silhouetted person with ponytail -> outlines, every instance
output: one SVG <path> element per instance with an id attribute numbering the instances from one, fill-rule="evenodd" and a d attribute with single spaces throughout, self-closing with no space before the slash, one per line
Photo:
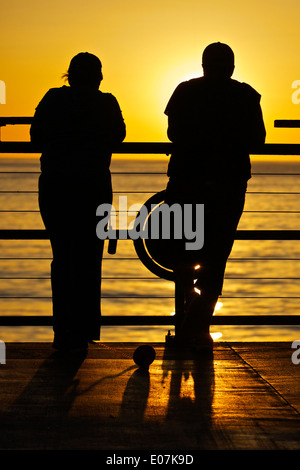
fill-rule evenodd
<path id="1" fill-rule="evenodd" d="M 104 240 L 99 240 L 96 235 L 96 208 L 102 203 L 112 204 L 112 193 L 110 169 L 112 146 L 122 142 L 126 135 L 125 125 L 119 105 L 115 97 L 108 93 L 103 93 L 98 89 L 102 80 L 102 64 L 95 55 L 86 52 L 79 54 L 72 58 L 66 75 L 69 85 L 50 89 L 37 106 L 31 128 L 31 141 L 41 147 L 41 173 L 39 181 L 39 202 L 41 215 L 50 238 L 53 254 L 51 269 L 54 338 L 53 347 L 65 351 L 87 349 L 89 341 L 100 340 L 101 312 L 100 304 L 101 296 L 101 266 Z"/>
<path id="2" fill-rule="evenodd" d="M 225 267 L 232 248 L 237 228 L 244 206 L 247 182 L 251 176 L 251 168 L 249 154 L 251 148 L 264 143 L 266 134 L 260 104 L 260 95 L 250 86 L 232 79 L 234 68 L 234 53 L 228 45 L 219 42 L 208 45 L 203 53 L 202 62 L 204 76 L 181 83 L 175 90 L 164 112 L 168 117 L 168 137 L 174 144 L 174 150 L 171 156 L 168 168 L 169 181 L 166 192 L 166 202 L 185 204 L 204 204 L 204 247 L 197 251 L 184 251 L 180 248 L 174 254 L 174 273 L 185 294 L 185 311 L 183 321 L 177 337 L 181 344 L 198 348 L 212 348 L 213 342 L 210 333 L 211 320 L 218 298 L 222 292 Z"/>

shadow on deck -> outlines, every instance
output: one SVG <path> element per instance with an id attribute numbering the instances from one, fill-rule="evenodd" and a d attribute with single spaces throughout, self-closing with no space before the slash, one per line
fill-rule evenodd
<path id="1" fill-rule="evenodd" d="M 132 354 L 139 343 L 102 343 L 91 345 L 86 357 L 61 357 L 54 352 L 50 343 L 7 343 L 6 348 L 6 364 L 0 364 L 1 389 L 0 412 L 0 449 L 63 450 L 154 450 L 158 451 L 237 450 L 300 450 L 300 365 L 293 364 L 291 358 L 293 351 L 290 343 L 230 343 L 216 342 L 214 357 L 197 356 L 169 349 L 162 343 L 153 344 L 156 351 L 156 358 L 147 372 L 141 370 L 133 363 Z"/>

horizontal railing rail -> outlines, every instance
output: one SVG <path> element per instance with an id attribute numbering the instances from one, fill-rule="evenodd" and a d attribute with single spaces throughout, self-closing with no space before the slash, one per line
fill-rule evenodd
<path id="1" fill-rule="evenodd" d="M 300 120 L 275 120 L 274 123 L 274 127 L 279 128 L 300 128 Z"/>
<path id="2" fill-rule="evenodd" d="M 235 239 L 238 240 L 300 240 L 300 230 L 237 230 Z M 49 238 L 46 230 L 42 229 L 0 229 L 0 240 L 44 240 Z M 127 232 L 127 239 L 133 239 L 130 235 L 130 229 Z M 118 239 L 118 230 L 116 230 L 116 239 Z M 124 236 L 124 230 L 122 230 L 122 236 Z"/>
<path id="3" fill-rule="evenodd" d="M 289 315 L 289 321 L 287 322 L 287 316 L 283 315 L 224 315 L 214 315 L 212 319 L 212 325 L 221 326 L 232 325 L 247 326 L 296 326 L 300 325 L 300 315 Z M 175 315 L 171 316 L 163 315 L 126 315 L 122 316 L 102 315 L 100 323 L 104 326 L 174 326 L 176 323 Z M 21 316 L 12 315 L 14 316 L 0 316 L 0 326 L 52 326 L 53 322 L 52 316 L 47 315 Z"/>
<path id="4" fill-rule="evenodd" d="M 165 142 L 123 142 L 123 143 L 113 148 L 113 153 L 118 154 L 153 154 L 170 155 L 174 144 Z M 250 155 L 300 155 L 300 144 L 265 143 L 263 145 L 250 149 Z M 30 142 L 8 142 L 0 141 L 0 153 L 41 153 L 39 146 Z"/>
<path id="5" fill-rule="evenodd" d="M 212 325 L 300 325 L 300 315 L 248 315 L 214 315 Z M 175 325 L 175 315 L 130 315 L 118 316 L 102 315 L 102 325 L 112 326 L 119 325 L 128 326 L 137 325 L 142 326 Z M 140 154 L 149 155 L 153 154 L 170 155 L 173 147 L 173 143 L 163 142 L 124 142 L 112 150 L 114 154 Z M 300 240 L 300 230 L 238 230 L 236 234 L 236 240 Z M 52 316 L 46 315 L 1 315 L 0 320 L 0 326 L 52 326 Z M 276 144 L 268 143 L 250 150 L 251 155 L 300 155 L 300 144 Z M 0 240 L 45 240 L 49 238 L 46 230 L 35 229 L 21 230 L 0 229 Z M 0 153 L 7 154 L 41 154 L 41 149 L 30 142 L 6 142 L 0 141 Z M 25 124 L 30 125 L 33 119 L 29 117 L 5 117 L 0 119 L 0 128 L 8 125 Z M 300 127 L 300 121 L 279 120 L 274 122 L 275 127 Z M 12 191 L 16 193 L 35 193 L 38 191 Z M 128 232 L 128 239 L 130 239 L 130 232 Z M 296 213 L 299 211 L 291 211 Z"/>

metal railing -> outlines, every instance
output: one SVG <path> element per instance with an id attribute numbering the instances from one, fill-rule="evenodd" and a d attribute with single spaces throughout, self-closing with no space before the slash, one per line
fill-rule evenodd
<path id="1" fill-rule="evenodd" d="M 212 325 L 300 325 L 300 315 L 213 315 Z M 102 324 L 108 326 L 120 325 L 124 326 L 137 325 L 141 326 L 176 325 L 176 315 L 148 315 L 114 316 L 102 315 Z M 170 155 L 172 151 L 172 143 L 143 142 L 133 143 L 125 142 L 113 149 L 113 153 L 119 154 Z M 237 230 L 236 240 L 300 240 L 300 230 Z M 0 326 L 52 326 L 52 316 L 44 315 L 26 316 L 22 315 L 10 315 L 8 316 L 0 316 Z M 251 155 L 300 155 L 300 144 L 265 144 L 262 146 L 251 150 Z M 13 230 L 0 230 L 0 240 L 44 240 L 49 239 L 46 230 L 35 229 Z M 41 150 L 30 142 L 0 142 L 0 154 L 39 154 Z M 0 128 L 6 125 L 25 124 L 30 124 L 33 119 L 29 117 L 0 117 Z M 275 127 L 299 127 L 300 122 L 290 121 L 275 121 Z M 176 287 L 175 289 L 175 306 L 176 302 Z"/>

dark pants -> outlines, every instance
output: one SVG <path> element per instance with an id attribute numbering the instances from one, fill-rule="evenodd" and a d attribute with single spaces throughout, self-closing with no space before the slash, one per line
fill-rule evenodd
<path id="1" fill-rule="evenodd" d="M 53 327 L 55 335 L 59 336 L 70 335 L 92 340 L 100 340 L 101 310 L 100 304 L 101 298 L 101 267 L 104 241 L 97 238 L 96 233 L 96 208 L 100 203 L 112 203 L 112 195 L 111 182 L 109 173 L 103 179 L 85 175 L 69 176 L 58 174 L 48 174 L 42 173 L 39 180 L 39 202 L 41 215 L 51 243 L 53 255 L 53 260 L 51 266 L 51 276 L 53 311 Z"/>
<path id="2" fill-rule="evenodd" d="M 224 277 L 225 267 L 233 245 L 238 224 L 243 211 L 245 200 L 245 194 L 247 186 L 246 182 L 215 180 L 203 182 L 196 178 L 187 180 L 180 178 L 170 178 L 166 191 L 165 201 L 169 204 L 178 203 L 182 205 L 187 204 L 204 204 L 204 245 L 202 249 L 193 251 L 188 251 L 184 249 L 185 240 L 181 241 L 175 241 L 173 246 L 174 268 L 175 273 L 180 270 L 185 273 L 181 278 L 188 287 L 194 292 L 194 287 L 200 288 L 202 300 L 208 299 L 208 303 L 215 304 L 218 297 L 222 292 Z M 195 265 L 200 265 L 200 269 L 194 270 Z"/>

